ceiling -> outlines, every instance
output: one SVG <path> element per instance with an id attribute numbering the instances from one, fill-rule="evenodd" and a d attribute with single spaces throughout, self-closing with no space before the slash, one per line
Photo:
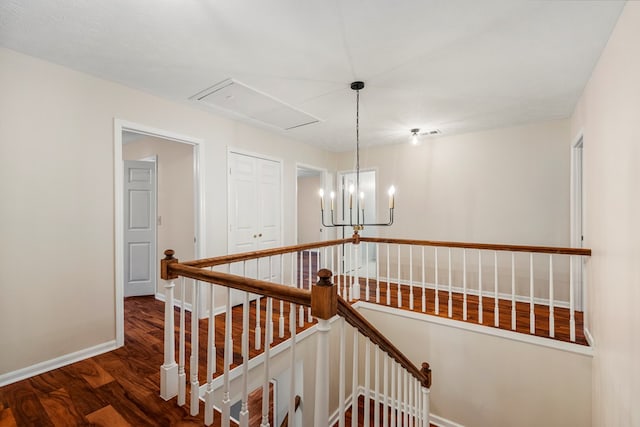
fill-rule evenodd
<path id="1" fill-rule="evenodd" d="M 221 113 L 332 151 L 353 150 L 355 134 L 355 93 L 348 87 L 353 80 L 363 80 L 366 84 L 360 95 L 360 128 L 362 146 L 408 142 L 410 128 L 439 129 L 445 135 L 570 116 L 625 3 L 621 1 L 590 1 L 368 0 L 230 0 L 113 0 L 101 2 L 81 0 L 5 0 L 0 3 L 0 45 L 185 104 Z M 281 130 L 212 106 L 198 105 L 191 96 L 230 78 L 321 120 L 312 124 L 288 130 Z"/>

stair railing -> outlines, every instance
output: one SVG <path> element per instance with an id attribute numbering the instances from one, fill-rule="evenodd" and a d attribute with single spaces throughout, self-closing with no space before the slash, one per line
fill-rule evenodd
<path id="1" fill-rule="evenodd" d="M 242 403 L 239 417 L 241 426 L 248 426 L 248 381 L 252 348 L 263 347 L 264 381 L 262 420 L 261 426 L 268 426 L 268 384 L 270 380 L 270 352 L 274 343 L 273 301 L 281 303 L 280 313 L 274 314 L 279 320 L 289 317 L 289 334 L 278 338 L 290 341 L 291 365 L 291 394 L 288 417 L 294 425 L 295 401 L 295 386 L 296 336 L 300 325 L 296 318 L 300 307 L 302 327 L 309 326 L 308 320 L 316 320 L 315 333 L 317 341 L 314 418 L 314 426 L 323 427 L 330 424 L 329 403 L 329 361 L 330 357 L 329 336 L 332 321 L 343 315 L 344 322 L 340 320 L 342 371 L 346 352 L 344 344 L 345 322 L 353 326 L 353 346 L 352 419 L 357 423 L 359 393 L 369 402 L 373 389 L 370 385 L 371 370 L 369 349 L 372 344 L 376 347 L 374 380 L 378 386 L 382 375 L 381 354 L 384 359 L 384 383 L 391 379 L 392 393 L 381 393 L 379 387 L 375 387 L 375 419 L 390 417 L 411 419 L 415 425 L 428 425 L 428 393 L 431 381 L 431 373 L 426 362 L 420 370 L 386 338 L 338 295 L 338 287 L 333 284 L 331 271 L 323 267 L 317 274 L 320 279 L 306 290 L 308 282 L 298 274 L 297 267 L 306 263 L 303 251 L 314 250 L 317 256 L 312 265 L 336 265 L 341 245 L 349 243 L 349 239 L 312 245 L 304 245 L 219 258 L 181 263 L 175 258 L 172 250 L 167 250 L 161 264 L 161 276 L 165 281 L 165 331 L 164 362 L 161 368 L 161 396 L 166 400 L 176 397 L 179 405 L 186 405 L 187 370 L 191 387 L 190 413 L 197 416 L 201 397 L 205 402 L 205 425 L 213 424 L 216 391 L 221 390 L 221 396 L 216 405 L 221 408 L 222 426 L 230 426 L 232 366 L 241 370 Z M 216 315 L 208 316 L 205 352 L 206 364 L 206 380 L 201 387 L 199 371 L 201 348 L 199 344 L 201 293 L 198 283 L 221 285 L 226 288 L 227 301 L 232 301 L 231 290 L 245 291 L 242 306 L 241 363 L 237 360 L 233 337 L 232 318 L 234 309 L 225 309 L 223 346 L 216 334 Z M 260 260 L 266 261 L 267 277 L 275 281 L 290 282 L 289 286 L 215 270 L 216 266 L 225 265 L 226 269 L 233 270 L 233 264 L 239 263 L 246 276 L 247 263 L 257 262 L 257 270 L 252 273 L 261 276 Z M 186 366 L 186 343 L 185 278 L 194 279 L 192 287 L 191 347 L 190 366 Z M 255 338 L 251 347 L 249 337 L 249 314 L 252 307 L 256 317 L 263 311 L 265 316 L 263 345 Z M 182 279 L 178 335 L 178 361 L 175 360 L 175 289 L 177 279 Z M 360 386 L 358 375 L 358 351 L 362 335 L 366 341 L 366 367 L 364 388 Z M 344 425 L 345 399 L 341 398 L 337 413 L 339 424 Z M 215 292 L 209 287 L 208 303 L 209 313 L 215 313 Z M 339 376 L 341 397 L 345 394 L 344 374 Z M 261 296 L 255 303 L 250 301 L 250 295 Z M 291 273 L 286 281 L 284 270 L 289 268 Z M 369 420 L 369 406 L 365 410 L 365 420 Z M 289 306 L 286 314 L 282 307 L 286 302 Z M 304 315 L 304 310 L 309 310 L 310 317 Z"/>

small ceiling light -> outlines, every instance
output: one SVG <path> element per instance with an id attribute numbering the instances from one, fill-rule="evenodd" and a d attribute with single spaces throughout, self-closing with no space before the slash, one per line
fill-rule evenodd
<path id="1" fill-rule="evenodd" d="M 417 145 L 418 143 L 418 135 L 420 131 L 420 129 L 418 128 L 414 128 L 410 131 L 412 134 L 411 138 L 411 142 L 413 145 Z"/>

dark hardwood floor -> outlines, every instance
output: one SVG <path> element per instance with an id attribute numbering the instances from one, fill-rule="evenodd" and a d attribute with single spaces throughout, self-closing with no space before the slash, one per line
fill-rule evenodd
<path id="1" fill-rule="evenodd" d="M 414 300 L 414 306 L 412 311 L 409 302 L 410 289 L 408 285 L 401 285 L 402 305 L 398 308 L 398 284 L 390 283 L 390 307 L 422 313 L 422 288 L 418 286 L 413 286 Z M 569 316 L 569 309 L 565 308 L 555 307 L 554 311 L 555 333 L 555 340 L 570 342 Z M 547 305 L 534 304 L 535 318 L 535 335 L 550 339 L 549 330 L 549 309 Z M 516 332 L 530 334 L 530 303 L 516 302 Z M 511 300 L 498 299 L 499 315 L 499 329 L 511 330 Z M 479 297 L 472 295 L 467 295 L 467 318 L 466 322 L 479 324 Z M 483 326 L 494 327 L 494 298 L 483 297 Z M 452 292 L 452 320 L 463 321 L 463 294 Z M 576 343 L 582 345 L 588 345 L 583 330 L 583 313 L 575 310 L 576 336 Z M 424 314 L 435 316 L 435 289 L 425 289 L 426 310 Z M 438 293 L 439 303 L 439 317 L 448 318 L 448 292 L 440 289 Z M 380 304 L 386 305 L 387 297 L 387 282 L 380 282 Z M 370 293 L 368 302 L 376 303 L 376 280 L 369 280 Z M 366 283 L 365 279 L 360 279 L 360 299 L 366 302 Z"/>
<path id="2" fill-rule="evenodd" d="M 194 417 L 189 415 L 187 407 L 178 407 L 173 399 L 166 402 L 159 397 L 159 368 L 163 361 L 163 316 L 164 304 L 153 297 L 137 297 L 125 299 L 125 347 L 24 380 L 0 388 L 0 427 L 21 426 L 173 426 L 203 425 L 204 406 L 200 403 L 200 415 Z M 235 307 L 234 312 L 234 333 L 238 332 L 234 345 L 234 363 L 241 363 L 240 348 L 241 307 Z M 254 417 L 261 412 L 261 390 L 250 402 L 250 412 Z M 216 328 L 219 337 L 223 337 L 224 325 L 224 316 L 220 315 L 216 317 Z M 200 381 L 204 381 L 206 376 L 204 349 L 200 355 Z M 201 320 L 200 331 L 200 343 L 206 343 L 206 320 Z M 218 351 L 218 367 L 222 367 L 222 338 L 220 338 Z M 279 337 L 276 323 L 273 346 L 285 339 Z M 252 337 L 251 354 L 255 355 L 262 352 L 254 349 Z M 220 426 L 219 414 L 215 415 L 214 425 Z M 176 309 L 176 326 L 180 315 Z M 299 331 L 309 327 L 310 323 L 306 323 Z M 187 312 L 187 328 L 191 322 Z M 264 314 L 260 322 L 264 328 Z M 252 331 L 256 325 L 252 320 Z"/>
<path id="3" fill-rule="evenodd" d="M 359 396 L 358 403 L 358 427 L 364 427 L 364 406 L 365 408 L 364 396 Z M 351 406 L 345 410 L 345 426 L 350 427 L 352 422 L 352 416 L 353 414 Z M 374 423 L 374 418 L 375 400 L 370 399 L 370 427 L 376 427 Z M 384 406 L 380 403 L 380 425 L 382 425 L 384 410 Z M 336 422 L 333 427 L 338 427 L 340 423 Z M 391 414 L 389 411 L 388 419 L 391 420 Z M 432 424 L 430 424 L 431 427 L 436 427 Z"/>

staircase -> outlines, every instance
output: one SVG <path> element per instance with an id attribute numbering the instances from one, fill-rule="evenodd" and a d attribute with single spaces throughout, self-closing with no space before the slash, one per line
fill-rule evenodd
<path id="1" fill-rule="evenodd" d="M 249 391 L 260 383 L 266 397 L 272 379 L 286 373 L 287 407 L 280 411 L 287 416 L 287 425 L 405 425 L 428 426 L 431 371 L 426 361 L 415 365 L 351 305 L 362 301 L 396 308 L 514 331 L 583 343 L 580 309 L 576 269 L 591 252 L 583 249 L 495 245 L 389 239 L 365 239 L 355 235 L 351 238 L 180 263 L 169 249 L 160 269 L 165 284 L 165 356 L 161 371 L 161 396 L 166 400 L 176 398 L 178 406 L 189 405 L 192 416 L 198 413 L 200 400 L 204 401 L 205 425 L 212 425 L 214 408 L 220 408 L 222 426 L 231 425 L 231 407 L 239 404 L 239 425 L 255 425 L 256 413 L 250 409 Z M 232 300 L 232 289 L 243 291 L 243 302 L 217 316 L 207 315 Z M 269 397 L 262 402 L 259 426 L 270 425 Z M 190 322 L 191 333 L 187 333 L 187 298 L 199 322 Z M 176 318 L 173 307 L 177 299 L 180 307 Z M 315 376 L 312 389 L 304 387 Z M 302 396 L 302 407 L 296 403 L 296 396 Z M 348 409 L 362 406 L 361 412 Z"/>

